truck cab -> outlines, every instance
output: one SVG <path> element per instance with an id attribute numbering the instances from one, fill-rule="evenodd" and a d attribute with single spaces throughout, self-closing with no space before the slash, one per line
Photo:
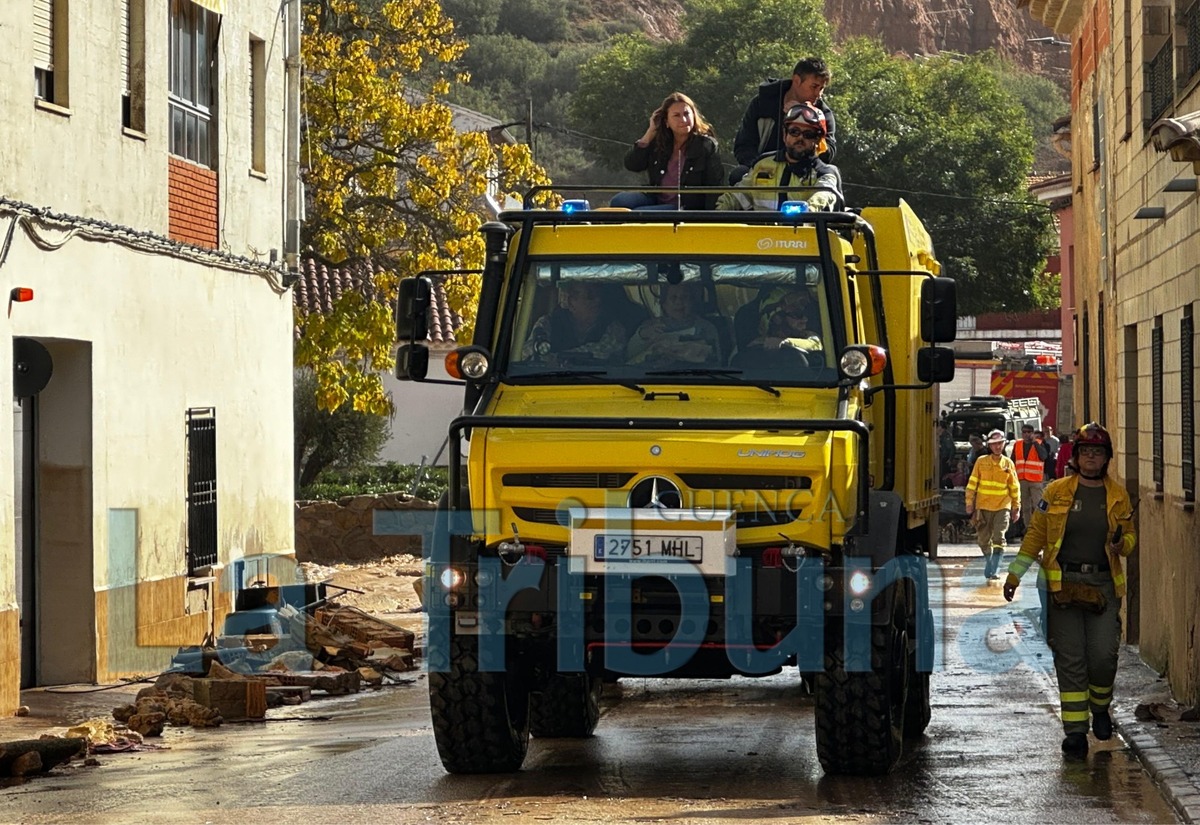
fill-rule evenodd
<path id="1" fill-rule="evenodd" d="M 431 708 L 439 755 L 449 772 L 515 771 L 523 762 L 530 736 L 591 736 L 601 681 L 628 675 L 680 678 L 759 676 L 790 669 L 815 692 L 817 754 L 828 773 L 879 774 L 894 768 L 908 739 L 929 724 L 933 634 L 924 564 L 936 552 L 938 499 L 933 411 L 937 383 L 951 379 L 955 324 L 954 282 L 940 277 L 927 232 L 904 202 L 894 207 L 848 211 L 664 212 L 528 209 L 510 212 L 483 227 L 487 248 L 474 341 L 449 355 L 448 370 L 464 380 L 464 415 L 449 423 L 450 488 L 440 507 L 427 587 Z M 398 310 L 399 377 L 422 380 L 429 282 L 403 283 Z"/>

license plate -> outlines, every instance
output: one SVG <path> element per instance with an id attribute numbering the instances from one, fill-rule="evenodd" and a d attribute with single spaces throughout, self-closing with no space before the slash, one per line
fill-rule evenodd
<path id="1" fill-rule="evenodd" d="M 683 535 L 655 536 L 624 534 L 597 534 L 594 538 L 594 561 L 632 561 L 649 558 L 662 559 L 677 559 L 698 564 L 702 562 L 703 537 L 698 535 Z"/>

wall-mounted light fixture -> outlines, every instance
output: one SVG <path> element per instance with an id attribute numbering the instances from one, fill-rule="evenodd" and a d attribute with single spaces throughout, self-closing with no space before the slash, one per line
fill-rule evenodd
<path id="1" fill-rule="evenodd" d="M 1165 207 L 1161 206 L 1145 206 L 1137 210 L 1133 217 L 1134 219 L 1143 220 L 1164 219 L 1166 215 Z"/>
<path id="2" fill-rule="evenodd" d="M 1197 192 L 1197 179 L 1193 177 L 1188 178 L 1179 178 L 1171 180 L 1164 188 L 1164 192 Z"/>

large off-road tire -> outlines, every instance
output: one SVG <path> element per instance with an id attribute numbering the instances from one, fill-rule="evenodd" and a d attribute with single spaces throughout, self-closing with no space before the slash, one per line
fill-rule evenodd
<path id="1" fill-rule="evenodd" d="M 480 672 L 476 637 L 454 636 L 451 642 L 449 671 L 429 673 L 430 706 L 436 744 L 445 770 L 458 774 L 500 773 L 516 771 L 521 767 L 527 751 L 529 739 L 529 689 L 522 675 L 510 669 L 504 672 Z"/>
<path id="2" fill-rule="evenodd" d="M 923 631 L 919 644 L 909 653 L 908 670 L 908 689 L 904 719 L 904 738 L 914 738 L 922 735 L 932 719 L 931 692 L 931 676 L 929 672 L 918 670 L 918 653 L 927 645 L 931 654 L 935 643 L 932 614 L 927 614 L 925 627 L 919 631 L 915 628 L 909 632 L 913 634 Z M 914 634 L 909 638 L 917 638 Z"/>
<path id="3" fill-rule="evenodd" d="M 910 739 L 921 736 L 931 721 L 932 715 L 930 684 L 930 673 L 911 671 L 909 675 L 908 693 L 904 716 L 903 736 Z"/>
<path id="4" fill-rule="evenodd" d="M 871 672 L 846 672 L 845 651 L 840 639 L 827 640 L 824 671 L 817 674 L 815 694 L 816 742 L 819 761 L 827 774 L 884 775 L 894 768 L 902 754 L 908 675 L 907 631 L 903 621 L 886 626 L 872 627 Z"/>
<path id="5" fill-rule="evenodd" d="M 602 679 L 585 673 L 552 674 L 542 690 L 531 697 L 531 733 L 538 738 L 554 738 L 587 737 L 593 734 L 599 719 L 599 698 L 602 686 Z"/>

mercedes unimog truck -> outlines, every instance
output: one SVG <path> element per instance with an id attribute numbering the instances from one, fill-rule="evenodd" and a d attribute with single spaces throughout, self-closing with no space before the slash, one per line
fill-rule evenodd
<path id="1" fill-rule="evenodd" d="M 940 276 L 928 233 L 907 205 L 813 212 L 802 202 L 782 202 L 778 211 L 627 211 L 565 201 L 561 207 L 513 210 L 482 226 L 487 248 L 473 342 L 449 353 L 446 370 L 465 384 L 464 414 L 449 423 L 449 490 L 438 507 L 424 596 L 429 615 L 428 660 L 432 722 L 441 761 L 452 774 L 519 770 L 532 737 L 591 736 L 598 722 L 600 685 L 626 676 L 683 679 L 790 674 L 814 693 L 816 749 L 825 772 L 880 775 L 896 766 L 906 741 L 928 726 L 935 637 L 925 569 L 937 542 L 936 385 L 952 378 L 955 323 L 955 282 Z M 425 380 L 432 274 L 402 282 L 397 310 L 399 378 Z"/>

